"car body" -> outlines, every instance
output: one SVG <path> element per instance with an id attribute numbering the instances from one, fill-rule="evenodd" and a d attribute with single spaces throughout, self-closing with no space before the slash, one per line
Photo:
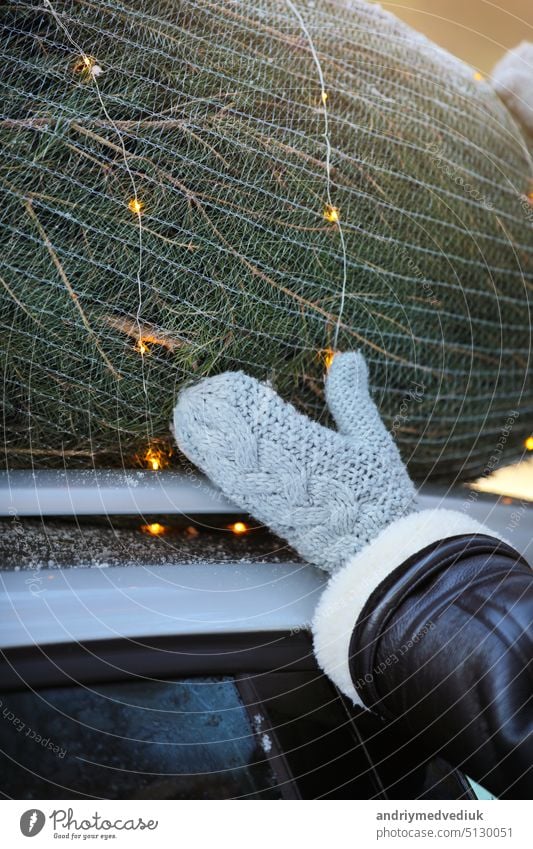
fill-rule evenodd
<path id="1" fill-rule="evenodd" d="M 328 576 L 301 561 L 283 543 L 252 524 L 203 479 L 177 473 L 119 472 L 6 472 L 0 482 L 4 540 L 0 603 L 0 704 L 1 793 L 11 798 L 476 798 L 470 782 L 435 753 L 429 757 L 397 727 L 349 704 L 317 667 L 312 648 L 309 623 Z M 462 490 L 450 492 L 433 490 L 419 494 L 420 506 L 444 506 L 465 510 L 505 536 L 527 557 L 531 544 L 531 506 Z M 246 529 L 241 535 L 234 530 L 237 518 Z"/>

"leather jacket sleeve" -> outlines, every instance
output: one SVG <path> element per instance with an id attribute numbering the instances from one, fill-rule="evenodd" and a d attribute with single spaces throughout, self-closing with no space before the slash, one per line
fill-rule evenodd
<path id="1" fill-rule="evenodd" d="M 520 555 L 504 542 L 483 534 L 467 534 L 436 541 L 392 571 L 368 598 L 351 636 L 349 655 L 350 674 L 358 696 L 365 705 L 392 723 L 399 723 L 430 757 L 438 753 L 500 798 L 532 798 L 533 783 L 533 572 Z"/>

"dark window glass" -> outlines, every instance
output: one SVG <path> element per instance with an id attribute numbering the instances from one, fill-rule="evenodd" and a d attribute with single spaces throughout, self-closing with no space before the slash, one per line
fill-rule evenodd
<path id="1" fill-rule="evenodd" d="M 169 682 L 141 682 L 42 690 L 38 693 L 24 692 L 2 694 L 0 713 L 0 788 L 5 796 L 16 798 L 74 798 L 88 796 L 103 798 L 216 799 L 242 796 L 276 798 L 281 795 L 274 774 L 232 678 L 204 678 Z"/>
<path id="2" fill-rule="evenodd" d="M 427 762 L 417 750 L 416 741 L 402 740 L 401 729 L 388 725 L 369 712 L 354 711 L 325 677 L 317 672 L 284 672 L 218 677 L 186 678 L 168 682 L 140 681 L 82 687 L 57 688 L 0 694 L 0 793 L 15 799 L 91 797 L 117 799 L 324 798 L 357 799 L 472 798 L 464 779 L 438 758 Z"/>
<path id="3" fill-rule="evenodd" d="M 274 673 L 238 677 L 239 687 L 250 712 L 267 732 L 273 743 L 271 750 L 272 763 L 283 787 L 283 775 L 290 775 L 292 784 L 302 798 L 359 799 L 379 798 L 386 799 L 442 799 L 473 798 L 472 792 L 463 776 L 438 757 L 428 760 L 419 750 L 417 742 L 405 738 L 398 723 L 389 725 L 370 712 L 353 708 L 335 689 L 325 677 L 314 672 Z"/>

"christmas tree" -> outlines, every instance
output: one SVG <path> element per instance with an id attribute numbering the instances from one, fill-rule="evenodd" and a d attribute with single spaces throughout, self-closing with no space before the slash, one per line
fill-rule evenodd
<path id="1" fill-rule="evenodd" d="M 316 418 L 323 416 L 323 375 L 333 351 L 359 349 L 367 357 L 375 399 L 414 476 L 466 477 L 482 473 L 495 449 L 510 460 L 519 456 L 531 427 L 533 388 L 528 373 L 530 345 L 529 295 L 533 278 L 533 167 L 524 137 L 490 82 L 375 6 L 362 2 L 212 2 L 176 0 L 89 3 L 84 0 L 58 1 L 2 4 L 1 145 L 0 347 L 5 400 L 3 449 L 8 466 L 168 465 L 180 460 L 171 455 L 169 421 L 178 388 L 186 381 L 232 368 L 272 380 L 279 392 Z"/>

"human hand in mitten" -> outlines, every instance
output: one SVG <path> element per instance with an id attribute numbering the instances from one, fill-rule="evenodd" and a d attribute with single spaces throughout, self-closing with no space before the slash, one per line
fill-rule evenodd
<path id="1" fill-rule="evenodd" d="M 392 438 L 384 426 L 369 393 L 367 368 L 363 355 L 348 352 L 334 357 L 326 379 L 326 401 L 339 429 L 334 431 L 310 420 L 280 398 L 272 388 L 241 372 L 231 372 L 207 379 L 182 391 L 174 415 L 175 436 L 181 450 L 215 482 L 231 500 L 261 521 L 286 540 L 308 561 L 331 573 L 378 535 L 383 528 L 414 509 L 415 491 Z"/>
<path id="2" fill-rule="evenodd" d="M 174 431 L 179 447 L 230 499 L 287 540 L 304 558 L 333 574 L 317 608 L 312 626 L 316 656 L 324 671 L 353 702 L 375 710 L 392 721 L 398 720 L 429 754 L 440 750 L 455 764 L 502 795 L 510 784 L 520 794 L 528 781 L 525 771 L 533 761 L 525 730 L 531 686 L 522 658 L 531 654 L 524 622 L 533 597 L 530 569 L 511 548 L 466 514 L 447 510 L 415 511 L 415 491 L 396 448 L 369 394 L 367 368 L 360 353 L 336 354 L 326 379 L 326 400 L 339 429 L 334 431 L 309 420 L 284 401 L 268 386 L 238 371 L 206 379 L 181 391 L 174 413 Z M 501 598 L 513 611 L 512 619 L 501 618 Z M 502 589 L 500 583 L 505 572 L 513 574 Z M 494 768 L 503 758 L 505 769 Z"/>

